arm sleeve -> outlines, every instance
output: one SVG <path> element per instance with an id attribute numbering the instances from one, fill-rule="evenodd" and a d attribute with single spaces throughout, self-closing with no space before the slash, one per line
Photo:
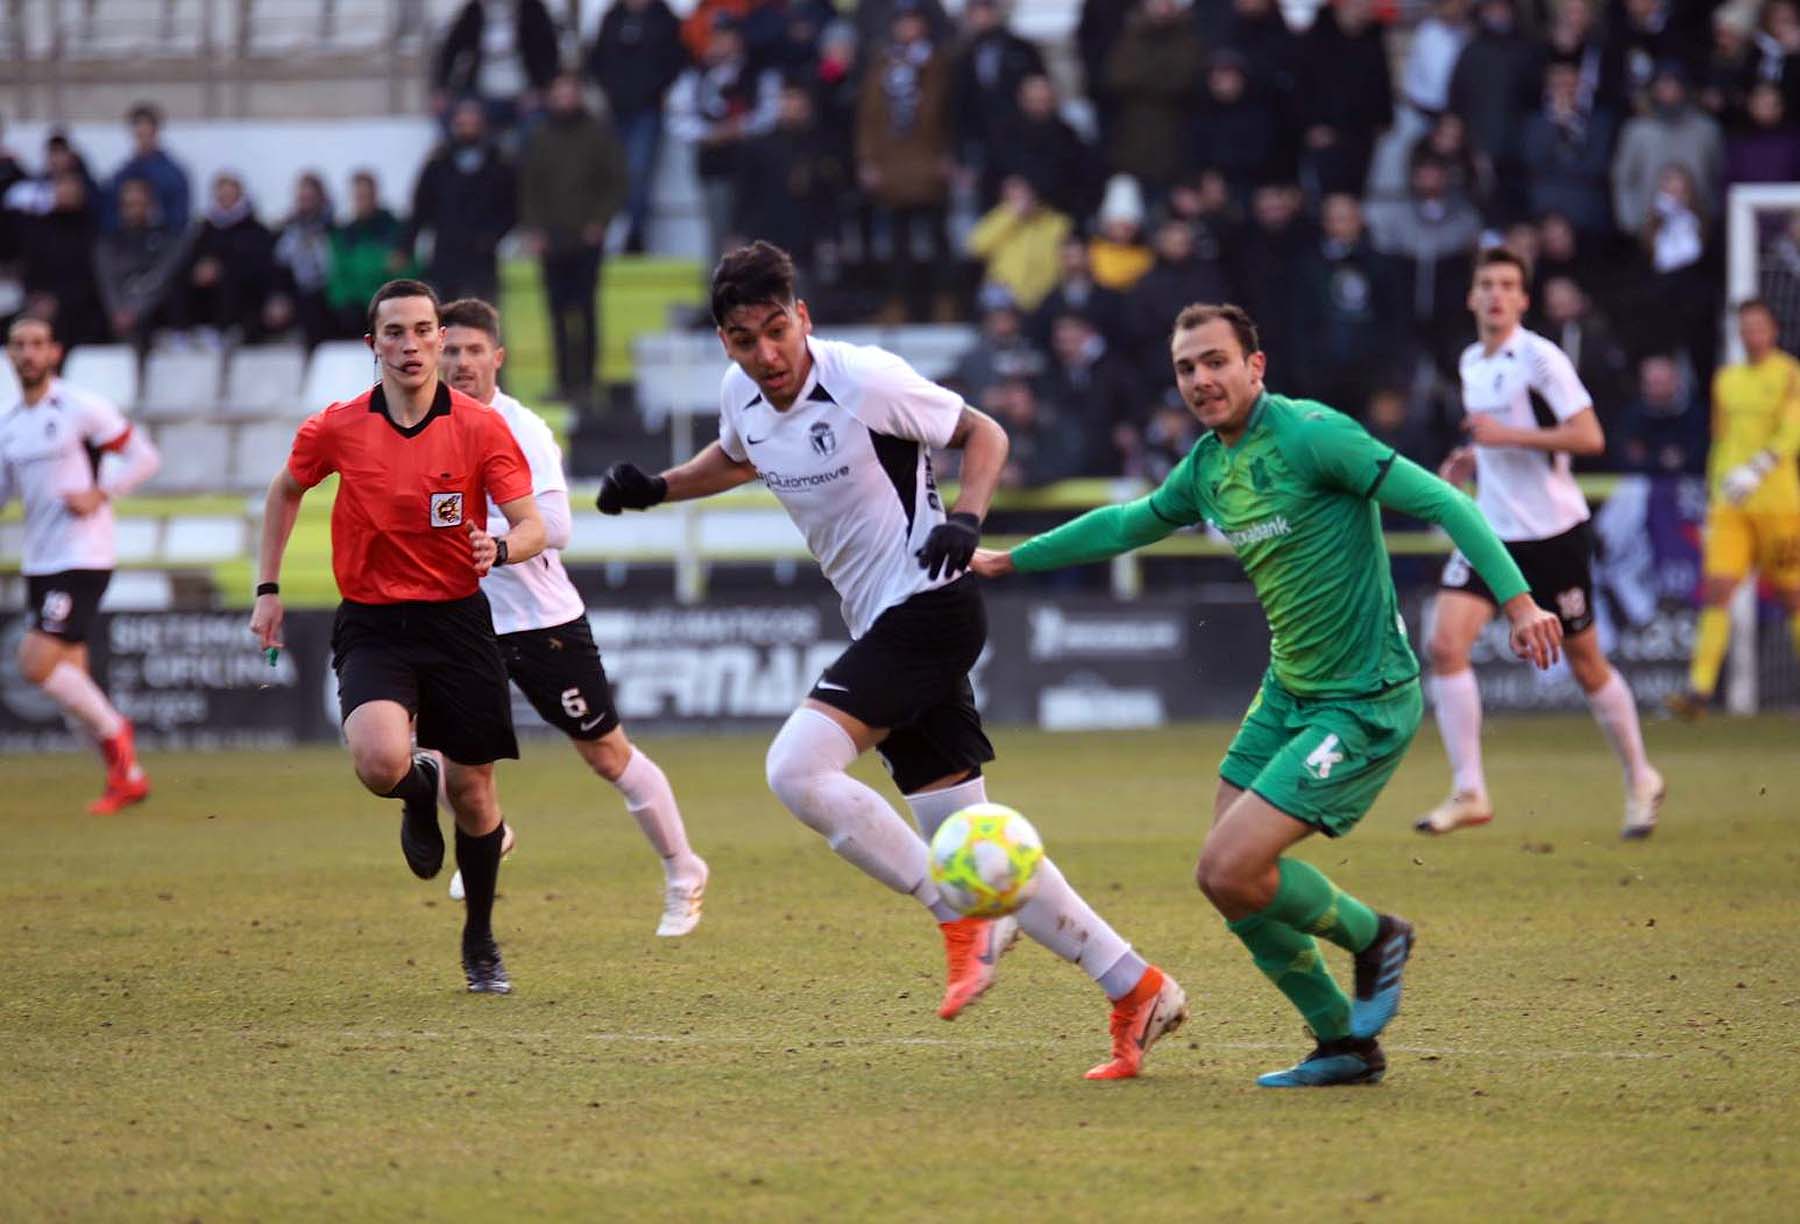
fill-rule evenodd
<path id="1" fill-rule="evenodd" d="M 1396 456 L 1373 494 L 1381 505 L 1443 527 L 1501 604 L 1530 588 L 1512 557 L 1470 498 L 1408 459 Z"/>
<path id="2" fill-rule="evenodd" d="M 324 421 L 325 413 L 316 413 L 303 421 L 297 431 L 287 464 L 289 473 L 302 488 L 312 488 L 335 470 L 335 456 L 330 452 L 329 438 Z"/>
<path id="3" fill-rule="evenodd" d="M 1560 348 L 1546 341 L 1530 345 L 1526 354 L 1529 386 L 1543 397 L 1560 423 L 1593 406 L 1592 396 L 1581 382 L 1573 364 Z"/>
<path id="4" fill-rule="evenodd" d="M 1147 496 L 1128 503 L 1092 510 L 1061 526 L 1024 542 L 1011 552 L 1015 568 L 1022 572 L 1035 572 L 1107 559 L 1160 540 L 1179 528 L 1201 522 L 1205 514 L 1193 497 L 1195 450 L 1182 460 L 1160 487 Z"/>
<path id="5" fill-rule="evenodd" d="M 532 495 L 532 471 L 517 441 L 501 416 L 493 412 L 487 424 L 487 433 L 481 469 L 484 489 L 498 506 Z"/>
<path id="6" fill-rule="evenodd" d="M 1770 438 L 1766 448 L 1780 460 L 1791 464 L 1800 448 L 1800 364 L 1792 367 L 1786 396 L 1779 412 L 1776 430 Z"/>
<path id="7" fill-rule="evenodd" d="M 719 442 L 724 453 L 736 463 L 748 462 L 747 449 L 739 432 L 729 403 L 736 393 L 732 386 L 732 371 L 728 371 L 721 384 L 719 423 Z"/>
<path id="8" fill-rule="evenodd" d="M 877 433 L 925 443 L 938 449 L 947 446 L 963 413 L 964 403 L 961 395 L 923 377 L 901 358 L 881 349 L 864 349 L 856 375 L 861 388 L 853 413 L 867 426 Z"/>
<path id="9" fill-rule="evenodd" d="M 535 499 L 546 533 L 545 548 L 557 550 L 567 548 L 572 539 L 572 511 L 566 490 L 542 490 L 536 493 Z"/>
<path id="10" fill-rule="evenodd" d="M 562 453 L 547 423 L 526 409 L 517 429 L 512 432 L 528 464 L 534 496 L 557 490 L 566 493 L 568 486 L 563 468 Z"/>
<path id="11" fill-rule="evenodd" d="M 98 479 L 99 488 L 109 497 L 120 497 L 128 494 L 146 482 L 159 470 L 161 461 L 159 452 L 143 433 L 128 426 L 126 433 L 103 449 L 119 456 L 120 463 L 107 465 Z"/>

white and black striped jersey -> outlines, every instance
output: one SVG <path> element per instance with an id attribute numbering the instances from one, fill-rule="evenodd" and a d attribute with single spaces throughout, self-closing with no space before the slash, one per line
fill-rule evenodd
<path id="1" fill-rule="evenodd" d="M 546 547 L 538 556 L 519 564 L 492 568 L 480 584 L 489 601 L 496 635 L 560 626 L 585 614 L 585 605 L 564 567 L 558 548 Z M 561 452 L 549 427 L 541 417 L 504 392 L 496 391 L 489 405 L 504 418 L 530 468 L 534 498 L 552 492 L 568 493 Z M 506 519 L 490 495 L 487 520 L 490 531 L 505 531 Z"/>
<path id="2" fill-rule="evenodd" d="M 1491 415 L 1506 425 L 1523 429 L 1553 427 L 1591 406 L 1593 401 L 1566 355 L 1551 340 L 1520 326 L 1490 355 L 1479 342 L 1464 350 L 1459 365 L 1465 413 Z M 1571 473 L 1570 455 L 1520 447 L 1479 446 L 1474 446 L 1477 469 L 1477 504 L 1498 536 L 1505 541 L 1543 540 L 1562 534 L 1590 517 L 1588 506 Z"/>
<path id="3" fill-rule="evenodd" d="M 964 407 L 961 397 L 921 376 L 902 359 L 880 348 L 809 338 L 812 369 L 791 407 L 779 412 L 763 397 L 753 380 L 733 364 L 721 386 L 720 443 L 733 460 L 750 462 L 789 514 L 842 601 L 842 614 L 852 637 L 862 637 L 883 611 L 924 590 L 946 585 L 951 577 L 929 578 L 914 555 L 934 527 L 946 520 L 928 452 L 948 445 Z"/>

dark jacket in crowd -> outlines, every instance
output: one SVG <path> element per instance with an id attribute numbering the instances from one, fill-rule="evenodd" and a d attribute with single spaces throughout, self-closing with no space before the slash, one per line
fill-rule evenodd
<path id="1" fill-rule="evenodd" d="M 497 290 L 498 277 L 495 246 L 516 222 L 517 192 L 515 172 L 493 145 L 481 144 L 461 146 L 446 144 L 422 167 L 414 192 L 411 216 L 402 235 L 402 246 L 410 255 L 420 234 L 430 233 L 433 246 L 425 274 L 445 299 L 470 295 L 489 297 Z"/>
<path id="2" fill-rule="evenodd" d="M 1301 322 L 1301 271 L 1317 240 L 1316 229 L 1298 217 L 1279 230 L 1252 223 L 1244 232 L 1238 268 L 1239 299 L 1256 319 L 1264 349 L 1281 360 L 1292 362 L 1303 344 L 1308 343 Z"/>
<path id="3" fill-rule="evenodd" d="M 274 234 L 248 209 L 225 221 L 209 215 L 196 228 L 188 254 L 185 323 L 223 330 L 239 328 L 252 337 L 261 334 L 263 309 L 275 287 Z M 194 267 L 206 259 L 218 262 L 219 278 L 210 286 L 196 286 L 191 280 Z"/>
<path id="4" fill-rule="evenodd" d="M 1527 176 L 1530 214 L 1536 218 L 1552 211 L 1566 215 L 1579 231 L 1604 234 L 1612 223 L 1612 204 L 1608 179 L 1613 138 L 1617 129 L 1610 112 L 1596 109 L 1582 121 L 1559 122 L 1542 109 L 1526 121 L 1521 146 L 1523 168 Z"/>
<path id="5" fill-rule="evenodd" d="M 610 123 L 586 111 L 567 116 L 549 112 L 528 138 L 519 173 L 519 223 L 543 234 L 552 253 L 598 244 L 584 237 L 584 231 L 596 226 L 602 232 L 623 203 L 627 187 L 627 172 L 622 147 Z"/>
<path id="6" fill-rule="evenodd" d="M 998 178 L 1014 175 L 1025 177 L 1051 206 L 1074 218 L 1089 216 L 1098 205 L 1105 177 L 1097 154 L 1060 115 L 1039 121 L 1019 114 L 1012 119 L 995 146 L 994 169 Z"/>
<path id="7" fill-rule="evenodd" d="M 1135 369 L 1143 380 L 1155 386 L 1168 379 L 1170 364 L 1168 338 L 1172 322 L 1182 309 L 1195 302 L 1225 302 L 1233 299 L 1220 253 L 1205 249 L 1212 243 L 1197 241 L 1195 254 L 1178 262 L 1161 259 L 1125 294 L 1126 321 L 1130 340 L 1130 353 Z"/>
<path id="8" fill-rule="evenodd" d="M 1498 202 L 1507 216 L 1521 215 L 1525 202 L 1516 174 L 1521 158 L 1521 140 L 1527 117 L 1537 109 L 1542 93 L 1543 53 L 1538 44 L 1517 29 L 1504 32 L 1480 28 L 1463 50 L 1452 73 L 1448 98 L 1449 109 L 1465 119 L 1473 146 L 1491 160 L 1496 170 Z"/>
<path id="9" fill-rule="evenodd" d="M 1115 116 L 1107 151 L 1113 170 L 1134 175 L 1151 188 L 1166 188 L 1190 166 L 1193 106 L 1206 61 L 1204 49 L 1185 13 L 1160 25 L 1135 14 L 1113 45 L 1105 65 L 1105 85 L 1112 94 Z"/>
<path id="10" fill-rule="evenodd" d="M 1083 317 L 1100 333 L 1113 351 L 1128 351 L 1135 342 L 1129 319 L 1126 296 L 1089 280 L 1077 285 L 1062 281 L 1045 297 L 1029 317 L 1026 324 L 1026 333 L 1040 349 L 1047 350 L 1050 343 L 1055 319 L 1061 315 L 1074 314 Z"/>
<path id="11" fill-rule="evenodd" d="M 1193 165 L 1222 172 L 1237 202 L 1244 203 L 1253 187 L 1268 182 L 1295 179 L 1295 150 L 1280 116 L 1279 102 L 1252 81 L 1234 102 L 1224 103 L 1208 94 L 1203 98 L 1192 125 Z"/>
<path id="12" fill-rule="evenodd" d="M 468 95 L 477 92 L 482 56 L 482 38 L 486 20 L 506 19 L 510 5 L 496 3 L 490 7 L 481 0 L 468 0 L 457 16 L 444 39 L 435 62 L 432 79 L 433 87 L 453 95 Z M 544 0 L 517 0 L 515 40 L 530 87 L 542 92 L 559 70 L 560 60 L 556 29 Z"/>
<path id="13" fill-rule="evenodd" d="M 1298 268 L 1298 328 L 1305 341 L 1286 360 L 1297 376 L 1293 384 L 1309 396 L 1320 399 L 1345 412 L 1361 417 L 1369 395 L 1380 386 L 1404 381 L 1399 371 L 1409 319 L 1398 279 L 1399 269 L 1364 239 L 1351 245 L 1321 238 L 1300 260 Z"/>
<path id="14" fill-rule="evenodd" d="M 26 219 L 21 262 L 22 282 L 28 302 L 41 296 L 54 300 L 53 320 L 59 341 L 65 345 L 102 341 L 110 334 L 92 264 L 98 220 L 92 208 L 66 211 L 54 211 Z"/>
<path id="15" fill-rule="evenodd" d="M 651 0 L 640 12 L 621 2 L 612 3 L 601 23 L 585 64 L 589 73 L 604 91 L 613 115 L 620 121 L 641 113 L 660 109 L 670 88 L 689 62 L 680 38 L 680 23 L 663 0 Z"/>
<path id="16" fill-rule="evenodd" d="M 149 225 L 122 228 L 99 237 L 93 256 L 98 287 L 109 321 L 123 314 L 131 315 L 133 332 L 149 325 L 170 302 L 177 278 L 187 259 L 187 235 L 179 229 Z"/>
<path id="17" fill-rule="evenodd" d="M 1382 26 L 1371 23 L 1356 35 L 1348 34 L 1341 28 L 1334 8 L 1326 5 L 1301 40 L 1297 52 L 1295 118 L 1301 135 L 1313 128 L 1330 128 L 1336 139 L 1332 147 L 1307 153 L 1321 193 L 1348 192 L 1361 196 L 1376 138 L 1393 120 L 1393 86 Z"/>
<path id="18" fill-rule="evenodd" d="M 147 154 L 133 154 L 115 172 L 105 193 L 103 223 L 106 228 L 115 228 L 118 224 L 116 202 L 120 186 L 132 179 L 141 179 L 150 184 L 156 199 L 158 216 L 164 224 L 180 231 L 187 227 L 192 217 L 192 200 L 189 176 L 184 168 L 163 149 L 158 148 Z M 88 187 L 93 191 L 91 179 Z"/>
<path id="19" fill-rule="evenodd" d="M 1018 85 L 1025 77 L 1045 72 L 1043 57 L 1034 45 L 1012 33 L 1002 24 L 964 45 L 956 54 L 952 90 L 958 161 L 986 169 L 990 186 L 998 180 L 992 168 L 1007 132 L 1020 115 L 1016 101 Z"/>

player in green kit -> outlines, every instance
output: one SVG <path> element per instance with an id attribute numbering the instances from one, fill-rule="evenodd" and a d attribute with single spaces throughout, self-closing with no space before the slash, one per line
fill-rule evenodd
<path id="1" fill-rule="evenodd" d="M 1380 526 L 1378 504 L 1442 525 L 1491 589 L 1511 622 L 1511 645 L 1518 655 L 1546 668 L 1560 655 L 1561 622 L 1533 602 L 1519 569 L 1469 498 L 1373 438 L 1353 420 L 1322 404 L 1272 395 L 1262 386 L 1266 362 L 1251 317 L 1236 306 L 1195 305 L 1177 318 L 1171 344 L 1178 389 L 1207 432 L 1158 489 L 1135 502 L 1098 509 L 1003 553 L 981 550 L 972 567 L 983 576 L 1040 571 L 1110 558 L 1204 521 L 1224 534 L 1245 566 L 1271 627 L 1271 665 L 1220 768 L 1213 823 L 1200 854 L 1196 881 L 1263 972 L 1301 1012 L 1318 1044 L 1298 1065 L 1258 1077 L 1268 1087 L 1373 1083 L 1387 1067 L 1376 1037 L 1398 1011 L 1402 972 L 1414 941 L 1412 926 L 1343 892 L 1315 867 L 1284 852 L 1314 832 L 1339 837 L 1354 827 L 1395 771 L 1421 720 L 1419 666 L 1405 635 Z M 1355 998 L 1346 997 L 1324 965 L 1315 934 L 1353 954 Z"/>

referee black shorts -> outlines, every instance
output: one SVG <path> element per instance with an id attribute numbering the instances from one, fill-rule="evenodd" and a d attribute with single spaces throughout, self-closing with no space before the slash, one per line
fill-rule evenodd
<path id="1" fill-rule="evenodd" d="M 463 765 L 478 765 L 518 756 L 506 667 L 493 631 L 488 600 L 479 592 L 457 601 L 384 604 L 340 603 L 333 628 L 332 643 L 342 718 L 369 700 L 395 700 L 416 717 L 416 736 L 420 747 L 437 749 L 449 759 Z"/>
<path id="2" fill-rule="evenodd" d="M 1530 595 L 1539 606 L 1558 614 L 1566 638 L 1590 628 L 1594 622 L 1592 569 L 1593 539 L 1590 524 L 1585 520 L 1562 534 L 1540 540 L 1504 542 L 1529 586 Z M 1493 593 L 1459 550 L 1447 560 L 1440 581 L 1440 588 L 1468 593 L 1498 606 Z"/>
<path id="3" fill-rule="evenodd" d="M 508 673 L 539 715 L 572 739 L 587 741 L 599 740 L 620 725 L 611 690 L 587 617 L 583 615 L 562 625 L 501 635 L 499 643 Z"/>
<path id="4" fill-rule="evenodd" d="M 987 615 L 977 580 L 967 575 L 953 584 L 920 593 L 882 613 L 870 630 L 827 667 L 808 697 L 846 713 L 869 726 L 890 732 L 877 747 L 899 791 L 908 795 L 939 779 L 965 771 L 976 773 L 996 754 L 982 727 L 969 676 L 986 643 Z"/>

